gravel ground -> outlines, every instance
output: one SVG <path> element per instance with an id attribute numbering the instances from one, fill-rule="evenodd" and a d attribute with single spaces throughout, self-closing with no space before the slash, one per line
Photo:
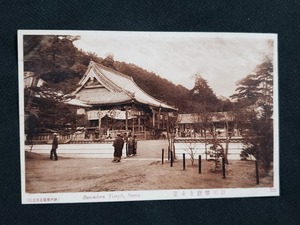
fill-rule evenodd
<path id="1" fill-rule="evenodd" d="M 25 165 L 26 192 L 31 193 L 82 192 L 124 191 L 143 190 L 184 189 L 215 188 L 242 188 L 273 187 L 273 177 L 268 175 L 260 178 L 260 184 L 256 186 L 255 168 L 254 161 L 230 161 L 226 168 L 226 179 L 223 179 L 222 170 L 215 171 L 215 163 L 211 161 L 202 160 L 201 173 L 200 175 L 197 162 L 192 166 L 190 161 L 186 159 L 186 169 L 183 171 L 183 163 L 181 160 L 175 161 L 172 168 L 166 160 L 163 165 L 161 160 L 142 158 L 136 156 L 124 159 L 119 163 L 112 163 L 110 159 L 65 158 L 60 157 L 58 161 L 54 161 L 50 160 L 48 155 L 39 154 L 26 152 Z"/>

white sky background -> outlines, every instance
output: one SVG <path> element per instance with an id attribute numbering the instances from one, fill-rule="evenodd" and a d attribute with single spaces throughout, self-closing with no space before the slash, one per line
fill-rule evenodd
<path id="1" fill-rule="evenodd" d="M 264 57 L 274 50 L 266 43 L 273 37 L 269 35 L 248 34 L 194 33 L 181 33 L 119 32 L 99 32 L 97 33 L 80 33 L 81 39 L 74 42 L 75 46 L 86 52 L 92 52 L 103 58 L 110 54 L 114 55 L 114 60 L 134 64 L 158 75 L 163 78 L 165 78 L 175 84 L 180 84 L 189 89 L 193 88 L 194 84 L 194 75 L 199 74 L 206 80 L 217 96 L 223 96 L 228 97 L 234 93 L 237 87 L 236 82 L 245 77 L 253 71 L 258 64 L 262 63 Z"/>

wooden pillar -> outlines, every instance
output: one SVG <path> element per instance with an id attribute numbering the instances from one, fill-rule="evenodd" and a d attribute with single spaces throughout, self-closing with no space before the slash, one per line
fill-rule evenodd
<path id="1" fill-rule="evenodd" d="M 141 131 L 141 125 L 140 116 L 138 116 L 138 130 Z"/>
<path id="2" fill-rule="evenodd" d="M 166 117 L 165 113 L 161 114 L 163 115 L 163 129 L 167 128 L 166 127 Z"/>
<path id="3" fill-rule="evenodd" d="M 99 107 L 99 112 L 97 113 L 98 119 L 98 125 L 99 133 L 100 135 L 101 125 L 101 120 L 102 120 L 101 116 L 102 118 L 101 114 L 101 110 Z"/>
<path id="4" fill-rule="evenodd" d="M 154 128 L 155 126 L 155 112 L 154 108 L 151 108 L 152 112 L 152 124 Z"/>
<path id="5" fill-rule="evenodd" d="M 132 133 L 133 135 L 135 130 L 134 127 L 134 117 L 132 117 Z"/>
<path id="6" fill-rule="evenodd" d="M 160 124 L 161 118 L 160 120 L 161 112 L 161 108 L 159 108 L 158 113 L 158 126 L 157 126 L 159 130 L 160 126 Z"/>

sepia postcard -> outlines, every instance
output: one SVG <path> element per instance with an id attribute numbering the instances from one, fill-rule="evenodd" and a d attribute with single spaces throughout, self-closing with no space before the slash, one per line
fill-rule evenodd
<path id="1" fill-rule="evenodd" d="M 241 33 L 162 32 L 87 31 L 53 30 L 18 30 L 19 95 L 20 149 L 22 204 L 44 204 L 168 200 L 230 198 L 279 196 L 279 164 L 278 67 L 277 34 Z"/>

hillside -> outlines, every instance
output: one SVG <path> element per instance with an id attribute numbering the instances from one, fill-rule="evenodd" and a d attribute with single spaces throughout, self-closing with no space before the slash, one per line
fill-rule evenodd
<path id="1" fill-rule="evenodd" d="M 69 94 L 75 90 L 79 81 L 86 71 L 91 60 L 118 71 L 132 77 L 135 82 L 146 92 L 150 95 L 154 97 L 178 108 L 180 113 L 198 112 L 200 108 L 207 108 L 204 110 L 217 111 L 225 105 L 215 95 L 212 90 L 207 84 L 206 80 L 199 76 L 195 81 L 195 86 L 191 91 L 180 85 L 175 85 L 170 81 L 161 77 L 157 74 L 148 71 L 134 64 L 123 62 L 115 61 L 111 54 L 105 58 L 98 57 L 95 53 L 88 53 L 76 47 L 73 42 L 81 38 L 77 36 L 62 35 L 58 36 L 34 35 L 24 36 L 24 70 L 33 72 L 47 82 L 47 86 L 51 91 Z"/>
<path id="2" fill-rule="evenodd" d="M 114 64 L 115 69 L 122 73 L 132 77 L 135 82 L 146 92 L 152 96 L 165 102 L 169 104 L 174 105 L 181 111 L 186 108 L 186 100 L 188 96 L 189 90 L 181 85 L 176 85 L 166 79 L 162 78 L 153 72 L 149 72 L 133 64 L 129 64 L 124 62 L 120 62 L 116 61 Z"/>
<path id="3" fill-rule="evenodd" d="M 176 85 L 169 81 L 152 72 L 147 71 L 136 65 L 124 62 L 114 61 L 113 57 L 109 56 L 104 59 L 93 53 L 87 53 L 74 47 L 73 41 L 77 41 L 77 37 L 63 36 L 26 36 L 24 39 L 24 57 L 26 61 L 24 67 L 24 71 L 33 71 L 37 75 L 47 82 L 48 87 L 56 91 L 60 91 L 66 94 L 75 90 L 78 82 L 85 72 L 90 61 L 92 60 L 103 65 L 114 69 L 120 72 L 132 77 L 135 82 L 146 92 L 150 95 L 167 103 L 167 104 L 174 105 L 181 111 L 188 111 L 188 98 L 189 90 L 181 85 Z"/>

